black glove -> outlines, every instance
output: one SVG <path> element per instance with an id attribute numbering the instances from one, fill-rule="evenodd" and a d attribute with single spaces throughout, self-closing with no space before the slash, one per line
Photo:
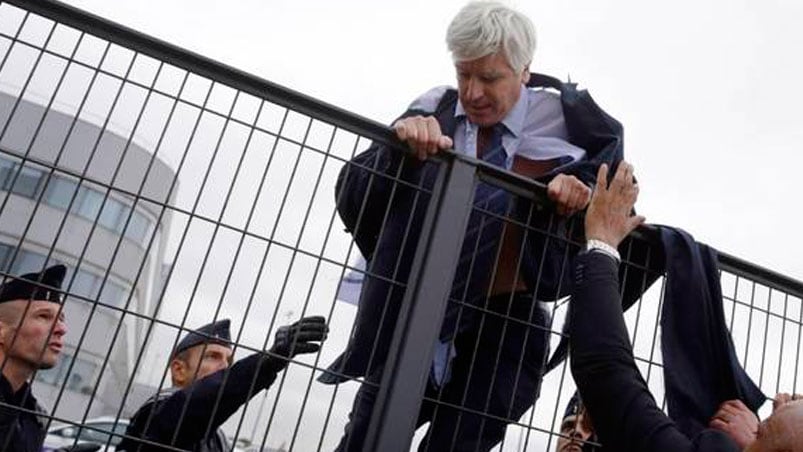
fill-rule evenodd
<path id="1" fill-rule="evenodd" d="M 325 341 L 328 331 L 325 318 L 321 316 L 313 316 L 311 317 L 305 317 L 290 325 L 280 327 L 276 333 L 274 343 L 270 350 L 271 355 L 284 357 L 289 359 L 299 354 L 312 353 L 317 352 L 320 348 L 320 342 Z"/>

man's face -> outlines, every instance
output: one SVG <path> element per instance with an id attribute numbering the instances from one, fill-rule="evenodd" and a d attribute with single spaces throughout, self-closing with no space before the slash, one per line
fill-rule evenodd
<path id="1" fill-rule="evenodd" d="M 7 364 L 12 363 L 23 366 L 31 370 L 52 368 L 57 362 L 58 358 L 64 347 L 64 336 L 67 331 L 64 315 L 59 304 L 48 301 L 34 300 L 15 300 L 4 303 L 2 325 L 0 329 L 0 346 L 7 359 Z"/>
<path id="2" fill-rule="evenodd" d="M 579 414 L 567 416 L 561 425 L 561 434 L 570 438 L 560 436 L 557 440 L 556 452 L 581 452 L 585 441 L 590 439 L 593 433 L 593 428 L 590 418 L 584 408 L 581 408 L 578 413 Z"/>
<path id="3" fill-rule="evenodd" d="M 182 382 L 181 386 L 185 386 L 198 379 L 200 379 L 226 368 L 231 364 L 232 358 L 232 350 L 227 346 L 212 343 L 197 345 L 186 350 L 185 359 L 174 359 L 179 362 L 179 366 L 172 366 L 173 371 L 180 373 L 178 380 Z"/>
<path id="4" fill-rule="evenodd" d="M 470 121 L 480 126 L 492 126 L 502 121 L 519 99 L 522 84 L 526 82 L 529 76 L 527 67 L 520 72 L 512 69 L 508 64 L 504 56 L 500 53 L 496 53 L 474 60 L 462 61 L 455 63 L 458 85 L 459 98 Z"/>
<path id="5" fill-rule="evenodd" d="M 745 452 L 803 452 L 803 400 L 796 400 L 785 404 L 777 408 L 772 415 L 760 424 L 758 430 L 755 441 L 746 447 Z"/>

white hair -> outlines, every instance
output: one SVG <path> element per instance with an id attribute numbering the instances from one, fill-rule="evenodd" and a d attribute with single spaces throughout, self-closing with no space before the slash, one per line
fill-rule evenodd
<path id="1" fill-rule="evenodd" d="M 494 1 L 474 1 L 469 3 L 458 12 L 447 29 L 446 41 L 454 62 L 466 61 L 484 57 L 501 51 L 511 68 L 516 71 L 521 71 L 528 67 L 532 60 L 536 45 L 535 29 L 530 19 L 523 14 L 501 3 Z"/>

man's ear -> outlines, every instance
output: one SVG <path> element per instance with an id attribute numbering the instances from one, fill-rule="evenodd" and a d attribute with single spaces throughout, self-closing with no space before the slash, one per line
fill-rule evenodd
<path id="1" fill-rule="evenodd" d="M 523 69 L 520 75 L 521 81 L 521 83 L 525 85 L 529 82 L 530 76 L 530 72 L 529 65 L 528 65 L 523 68 Z"/>
<path id="2" fill-rule="evenodd" d="M 13 326 L 6 322 L 7 321 L 0 320 L 0 346 L 4 348 L 7 343 L 10 343 L 12 335 L 14 330 Z"/>
<path id="3" fill-rule="evenodd" d="M 188 366 L 182 359 L 174 358 L 170 363 L 171 377 L 174 386 L 183 386 L 187 381 Z"/>

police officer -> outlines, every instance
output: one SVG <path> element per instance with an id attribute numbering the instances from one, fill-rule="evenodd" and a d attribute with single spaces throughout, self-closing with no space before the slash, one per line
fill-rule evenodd
<path id="1" fill-rule="evenodd" d="M 0 385 L 0 452 L 39 452 L 46 433 L 41 415 L 45 413 L 32 394 L 29 381 L 37 370 L 52 368 L 56 364 L 64 346 L 64 336 L 67 330 L 61 304 L 61 285 L 67 269 L 62 265 L 55 265 L 39 273 L 30 273 L 9 280 L 0 286 Z"/>
<path id="2" fill-rule="evenodd" d="M 228 318 L 204 326 L 189 334 L 179 342 L 171 356 L 170 368 L 173 387 L 162 391 L 143 405 L 132 418 L 123 441 L 117 447 L 118 451 L 140 451 L 169 450 L 159 445 L 201 452 L 220 452 L 230 450 L 230 446 L 219 426 L 241 406 L 260 390 L 268 388 L 276 378 L 277 374 L 287 366 L 289 359 L 298 354 L 317 352 L 329 330 L 323 317 L 316 316 L 305 318 L 279 329 L 272 347 L 267 353 L 255 353 L 233 364 Z"/>
<path id="3" fill-rule="evenodd" d="M 579 393 L 575 392 L 567 405 L 561 425 L 561 436 L 558 437 L 557 442 L 556 452 L 583 452 L 601 450 L 597 447 L 598 439 L 596 438 L 590 416 L 585 408 Z"/>

